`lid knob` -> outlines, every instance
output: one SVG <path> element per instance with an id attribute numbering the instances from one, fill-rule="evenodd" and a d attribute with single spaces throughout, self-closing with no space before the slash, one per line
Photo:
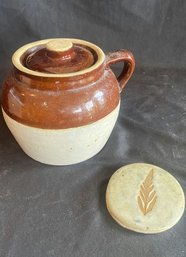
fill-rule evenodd
<path id="1" fill-rule="evenodd" d="M 50 40 L 46 45 L 46 49 L 49 51 L 60 52 L 65 52 L 69 50 L 73 47 L 73 45 L 71 41 L 67 39 L 58 39 L 54 40 Z"/>
<path id="2" fill-rule="evenodd" d="M 50 40 L 46 45 L 47 56 L 51 58 L 63 58 L 67 59 L 72 58 L 72 57 L 74 53 L 73 49 L 73 45 L 71 41 L 67 39 L 57 39 L 53 40 Z"/>

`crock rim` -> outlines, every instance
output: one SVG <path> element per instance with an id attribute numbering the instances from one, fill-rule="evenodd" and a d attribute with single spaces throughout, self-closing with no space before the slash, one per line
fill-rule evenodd
<path id="1" fill-rule="evenodd" d="M 53 77 L 60 78 L 67 78 L 82 75 L 91 72 L 96 69 L 101 65 L 102 65 L 105 59 L 105 55 L 103 51 L 96 45 L 87 41 L 79 39 L 69 38 L 48 38 L 50 39 L 46 39 L 32 42 L 25 45 L 24 45 L 15 51 L 12 57 L 12 62 L 14 66 L 15 67 L 20 71 L 27 74 L 34 76 L 42 77 L 55 78 Z M 24 53 L 30 49 L 40 45 L 44 45 L 48 43 L 49 41 L 53 40 L 57 40 L 60 39 L 66 39 L 72 41 L 72 43 L 79 44 L 90 47 L 92 49 L 97 53 L 98 58 L 96 62 L 91 66 L 87 68 L 80 71 L 68 73 L 61 74 L 47 73 L 35 71 L 28 68 L 24 66 L 21 62 L 21 58 Z"/>

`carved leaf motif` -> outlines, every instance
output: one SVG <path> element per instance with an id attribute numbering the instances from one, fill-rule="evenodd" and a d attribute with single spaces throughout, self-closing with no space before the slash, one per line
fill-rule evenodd
<path id="1" fill-rule="evenodd" d="M 151 169 L 149 173 L 142 184 L 141 184 L 139 193 L 138 198 L 138 205 L 143 214 L 145 215 L 151 211 L 152 211 L 153 208 L 156 202 L 157 198 L 156 193 L 154 189 L 153 180 L 153 169 Z"/>

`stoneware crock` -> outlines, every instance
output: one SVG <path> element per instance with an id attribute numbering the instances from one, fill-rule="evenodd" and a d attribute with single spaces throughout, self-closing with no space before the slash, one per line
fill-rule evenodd
<path id="1" fill-rule="evenodd" d="M 77 39 L 48 39 L 35 42 L 26 45 L 17 50 L 12 57 L 13 66 L 12 70 L 5 80 L 3 85 L 2 104 L 2 110 L 6 124 L 25 153 L 34 159 L 43 163 L 57 165 L 66 165 L 78 163 L 88 159 L 96 154 L 103 148 L 111 133 L 118 116 L 120 105 L 120 94 L 133 72 L 135 64 L 133 54 L 126 50 L 121 50 L 105 55 L 99 47 L 89 42 Z M 117 62 L 124 62 L 124 67 L 118 79 L 115 76 L 109 66 Z"/>

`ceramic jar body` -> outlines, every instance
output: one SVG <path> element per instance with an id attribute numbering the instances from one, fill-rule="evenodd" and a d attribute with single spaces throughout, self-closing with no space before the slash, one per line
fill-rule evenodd
<path id="1" fill-rule="evenodd" d="M 98 80 L 94 81 L 89 84 L 85 84 L 90 78 L 84 79 L 84 84 L 78 80 L 76 84 L 74 82 L 65 83 L 59 79 L 50 83 L 50 87 L 44 89 L 38 88 L 37 83 L 33 80 L 31 84 L 29 78 L 22 75 L 13 73 L 7 79 L 4 84 L 3 97 L 3 114 L 8 127 L 25 153 L 34 159 L 46 164 L 61 165 L 66 165 L 80 162 L 90 158 L 100 151 L 104 146 L 108 139 L 116 122 L 119 111 L 120 99 L 119 88 L 118 83 L 112 71 L 108 68 L 103 71 Z M 47 86 L 45 80 L 43 85 Z"/>
<path id="2" fill-rule="evenodd" d="M 89 159 L 100 151 L 106 143 L 112 131 L 118 116 L 120 104 L 120 92 L 132 74 L 134 69 L 134 60 L 131 53 L 124 50 L 109 54 L 105 58 L 103 52 L 96 46 L 85 41 L 77 40 L 72 40 L 73 43 L 77 43 L 75 51 L 82 53 L 79 58 L 69 60 L 69 56 L 65 61 L 70 64 L 64 70 L 73 69 L 72 63 L 76 63 L 76 70 L 81 65 L 83 56 L 88 56 L 89 62 L 85 58 L 83 61 L 84 66 L 93 62 L 93 58 L 96 57 L 92 66 L 82 71 L 66 74 L 55 74 L 33 71 L 24 66 L 25 47 L 17 53 L 21 56 L 18 60 L 14 57 L 13 62 L 14 66 L 12 71 L 8 77 L 4 80 L 3 90 L 2 107 L 4 118 L 10 130 L 25 153 L 34 159 L 43 163 L 55 165 L 65 165 L 74 164 Z M 42 60 L 42 65 L 38 68 L 56 71 L 62 66 L 58 53 L 49 52 L 50 56 Z M 109 65 L 119 61 L 124 61 L 126 64 L 118 80 L 116 78 Z M 40 52 L 44 52 L 46 48 L 41 48 L 49 40 L 39 41 L 39 48 L 33 60 L 27 59 L 34 67 L 38 66 L 37 61 L 38 55 L 40 59 Z M 27 52 L 36 48 L 32 44 L 26 46 Z M 51 56 L 57 58 L 58 65 L 56 67 L 56 59 L 51 61 Z M 67 53 L 73 52 L 73 49 L 68 49 Z M 83 50 L 79 47 L 82 45 L 86 46 Z M 70 45 L 63 42 L 63 47 Z M 47 67 L 48 63 L 52 63 L 51 67 Z M 51 48 L 54 44 L 49 42 Z M 59 44 L 54 43 L 59 49 Z M 81 58 L 79 64 L 77 59 Z M 89 53 L 87 49 L 92 49 Z"/>

